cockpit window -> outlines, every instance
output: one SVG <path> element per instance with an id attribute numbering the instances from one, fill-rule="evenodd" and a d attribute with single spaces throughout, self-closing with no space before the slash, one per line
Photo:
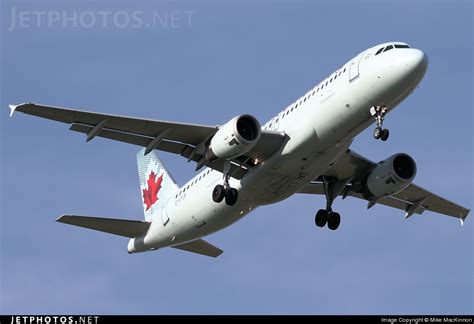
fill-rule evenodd
<path id="1" fill-rule="evenodd" d="M 375 55 L 382 54 L 380 53 L 388 51 L 394 48 L 411 48 L 407 45 L 403 44 L 397 44 L 393 45 L 389 45 L 385 47 L 383 47 L 377 50 L 377 52 L 375 54 Z"/>
<path id="2" fill-rule="evenodd" d="M 381 48 L 377 51 L 375 55 L 377 55 L 381 53 L 383 51 L 384 47 Z"/>

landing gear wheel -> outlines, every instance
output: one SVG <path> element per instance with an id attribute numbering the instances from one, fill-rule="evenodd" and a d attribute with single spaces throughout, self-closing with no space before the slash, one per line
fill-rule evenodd
<path id="1" fill-rule="evenodd" d="M 333 212 L 332 207 L 335 198 L 342 193 L 344 189 L 350 181 L 350 179 L 345 181 L 337 180 L 337 178 L 333 178 L 325 176 L 321 176 L 324 192 L 326 199 L 326 209 L 320 209 L 316 214 L 315 218 L 315 222 L 318 227 L 324 227 L 327 223 L 329 230 L 335 230 L 339 227 L 341 219 L 339 213 Z M 381 133 L 377 135 L 380 136 L 382 132 L 381 128 L 377 127 Z M 376 135 L 374 131 L 374 136 Z"/>
<path id="2" fill-rule="evenodd" d="M 383 131 L 381 127 L 376 127 L 373 132 L 373 137 L 376 139 L 380 139 L 383 134 Z"/>
<path id="3" fill-rule="evenodd" d="M 315 218 L 315 222 L 316 226 L 320 227 L 324 227 L 326 225 L 328 218 L 328 214 L 326 210 L 322 209 L 320 209 L 316 214 Z"/>
<path id="4" fill-rule="evenodd" d="M 331 230 L 335 230 L 339 227 L 341 219 L 340 218 L 340 214 L 338 213 L 330 213 L 328 219 L 328 228 Z"/>
<path id="5" fill-rule="evenodd" d="M 218 203 L 222 202 L 226 195 L 226 191 L 222 185 L 216 185 L 212 193 L 212 198 L 214 202 Z"/>
<path id="6" fill-rule="evenodd" d="M 382 130 L 383 126 L 383 122 L 386 114 L 388 110 L 386 106 L 382 105 L 383 106 L 374 106 L 370 109 L 370 113 L 372 117 L 374 117 L 376 123 L 376 127 L 374 130 L 373 135 L 375 139 L 382 139 L 382 141 L 386 141 L 388 138 L 388 134 L 389 134 L 387 129 Z"/>
<path id="7" fill-rule="evenodd" d="M 227 205 L 232 206 L 237 202 L 238 198 L 238 192 L 237 190 L 233 188 L 229 188 L 226 192 L 225 197 L 225 201 Z"/>
<path id="8" fill-rule="evenodd" d="M 235 189 L 230 187 L 229 182 L 230 177 L 229 173 L 230 169 L 230 162 L 225 160 L 223 173 L 224 179 L 224 185 L 216 185 L 213 190 L 212 197 L 214 202 L 218 203 L 222 202 L 225 198 L 226 205 L 233 206 L 237 202 L 238 198 L 238 191 Z"/>
<path id="9" fill-rule="evenodd" d="M 387 129 L 383 129 L 381 134 L 380 138 L 382 141 L 386 141 L 389 137 L 389 130 Z"/>

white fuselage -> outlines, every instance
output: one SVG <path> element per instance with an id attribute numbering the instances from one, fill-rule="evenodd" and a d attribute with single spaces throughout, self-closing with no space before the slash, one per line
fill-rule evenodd
<path id="1" fill-rule="evenodd" d="M 205 169 L 180 188 L 179 192 L 168 201 L 164 211 L 170 220 L 164 225 L 161 218 L 154 219 L 147 234 L 140 238 L 144 250 L 153 250 L 163 247 L 176 245 L 208 235 L 232 224 L 260 205 L 271 204 L 289 197 L 330 168 L 342 152 L 346 151 L 355 136 L 375 122 L 369 111 L 371 107 L 385 105 L 389 111 L 394 108 L 412 92 L 421 80 L 427 68 L 427 57 L 421 50 L 409 48 L 395 48 L 376 55 L 376 51 L 388 44 L 405 44 L 398 42 L 393 42 L 372 47 L 353 58 L 265 124 L 262 128 L 286 133 L 287 139 L 281 148 L 269 158 L 248 171 L 241 180 L 231 179 L 230 185 L 239 191 L 239 199 L 234 206 L 215 202 L 211 199 L 213 188 L 223 182 L 223 173 L 210 169 Z M 138 252 L 133 242 L 137 239 L 132 239 L 129 244 L 129 252 Z"/>

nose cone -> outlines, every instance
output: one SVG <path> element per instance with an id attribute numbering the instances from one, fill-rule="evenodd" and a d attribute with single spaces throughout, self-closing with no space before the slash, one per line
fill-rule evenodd
<path id="1" fill-rule="evenodd" d="M 428 58 L 426 54 L 422 51 L 418 49 L 406 49 L 401 52 L 397 58 L 400 63 L 403 67 L 403 68 L 409 75 L 413 76 L 413 75 L 419 78 L 423 77 L 427 69 L 428 65 Z"/>
<path id="2" fill-rule="evenodd" d="M 428 65 L 428 58 L 426 54 L 422 51 L 418 49 L 409 49 L 409 54 L 411 62 L 412 69 L 422 75 L 426 72 Z"/>

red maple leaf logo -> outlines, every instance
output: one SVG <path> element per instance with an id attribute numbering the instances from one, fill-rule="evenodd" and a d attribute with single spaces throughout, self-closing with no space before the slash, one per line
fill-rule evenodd
<path id="1" fill-rule="evenodd" d="M 163 173 L 157 180 L 156 177 L 157 175 L 152 171 L 149 176 L 148 179 L 147 183 L 148 189 L 142 189 L 143 195 L 143 199 L 146 206 L 146 211 L 151 208 L 152 205 L 158 201 L 158 194 L 161 188 L 161 184 L 163 179 Z"/>

